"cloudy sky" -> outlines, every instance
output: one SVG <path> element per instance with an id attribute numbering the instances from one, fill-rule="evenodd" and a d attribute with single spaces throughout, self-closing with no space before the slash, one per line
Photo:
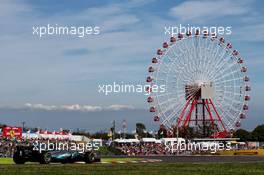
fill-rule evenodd
<path id="1" fill-rule="evenodd" d="M 264 52 L 264 16 L 263 11 L 264 5 L 262 1 L 236 0 L 210 1 L 167 1 L 155 0 L 147 1 L 141 0 L 121 1 L 96 1 L 80 0 L 76 1 L 56 0 L 52 1 L 40 0 L 0 0 L 0 7 L 0 93 L 0 122 L 19 126 L 23 120 L 30 126 L 39 126 L 44 128 L 55 129 L 62 127 L 75 128 L 83 128 L 89 130 L 103 130 L 109 127 L 114 119 L 121 124 L 123 119 L 127 119 L 129 130 L 132 130 L 136 121 L 143 121 L 149 128 L 156 129 L 157 127 L 152 121 L 152 117 L 147 111 L 144 94 L 127 93 L 104 95 L 98 92 L 98 84 L 110 84 L 114 82 L 123 82 L 129 84 L 143 84 L 147 74 L 146 70 L 155 51 L 162 43 L 170 37 L 164 34 L 164 26 L 176 26 L 180 24 L 194 26 L 232 26 L 232 34 L 226 37 L 243 56 L 248 67 L 252 87 L 249 117 L 241 124 L 244 128 L 251 129 L 256 125 L 264 122 L 263 94 L 264 84 Z M 40 38 L 32 34 L 32 26 L 46 26 L 47 24 L 65 26 L 100 26 L 100 35 L 91 35 L 83 38 L 67 36 L 48 36 Z"/>

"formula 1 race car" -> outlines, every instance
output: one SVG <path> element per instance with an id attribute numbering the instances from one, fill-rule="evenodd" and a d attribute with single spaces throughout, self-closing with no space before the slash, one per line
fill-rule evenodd
<path id="1" fill-rule="evenodd" d="M 16 164 L 23 164 L 26 162 L 38 162 L 41 164 L 48 164 L 52 162 L 69 163 L 73 163 L 79 161 L 84 161 L 85 163 L 89 163 L 100 162 L 100 156 L 94 151 L 79 152 L 77 151 L 42 151 L 41 153 L 37 150 L 33 150 L 33 146 L 29 146 L 22 145 L 18 146 L 17 145 L 14 155 L 13 154 L 13 159 Z"/>
<path id="2" fill-rule="evenodd" d="M 69 163 L 72 163 L 80 161 L 84 161 L 86 163 L 100 162 L 100 158 L 96 152 L 89 152 L 81 153 L 77 151 L 56 151 L 51 153 L 51 162 Z"/>

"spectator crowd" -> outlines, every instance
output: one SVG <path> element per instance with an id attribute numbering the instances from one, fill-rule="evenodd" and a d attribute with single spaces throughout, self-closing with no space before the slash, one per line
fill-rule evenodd
<path id="1" fill-rule="evenodd" d="M 159 155 L 163 155 L 170 154 L 166 149 L 165 145 L 161 143 L 147 143 L 141 142 L 139 143 L 124 143 L 116 145 L 116 148 L 120 150 L 123 154 L 130 156 L 144 156 Z"/>

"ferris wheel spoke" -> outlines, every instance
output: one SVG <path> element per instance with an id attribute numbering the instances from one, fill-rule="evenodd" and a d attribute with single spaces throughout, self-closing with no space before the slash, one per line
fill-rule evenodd
<path id="1" fill-rule="evenodd" d="M 236 70 L 231 70 L 224 73 L 225 72 L 219 72 L 219 75 L 213 77 L 215 78 L 212 80 L 216 81 L 229 77 L 233 75 L 236 75 L 236 73 L 241 72 L 240 69 L 234 69 Z M 239 77 L 242 78 L 242 77 L 243 76 Z"/>
<path id="2" fill-rule="evenodd" d="M 240 71 L 240 70 L 233 71 L 232 68 L 232 66 L 235 66 L 233 65 L 231 66 L 229 66 L 226 68 L 221 67 L 224 69 L 219 69 L 218 74 L 216 72 L 212 77 L 212 79 L 216 78 L 218 76 L 219 78 L 220 74 L 222 77 L 224 73 L 224 76 L 228 76 L 235 72 Z"/>
<path id="3" fill-rule="evenodd" d="M 217 60 L 216 63 L 215 63 L 211 66 L 214 66 L 210 69 L 207 69 L 211 71 L 208 73 L 208 75 L 210 78 L 211 79 L 215 78 L 213 77 L 216 73 L 217 75 L 219 71 L 219 67 L 222 67 L 222 65 L 226 65 L 227 63 L 226 61 L 222 61 L 226 59 L 224 59 L 227 55 L 227 53 L 225 52 L 223 53 L 221 54 L 223 55 L 215 55 L 213 56 L 214 60 Z"/>
<path id="4" fill-rule="evenodd" d="M 233 124 L 229 121 L 232 121 L 232 119 L 229 115 L 225 114 L 227 113 L 225 109 L 225 111 L 222 110 L 222 108 L 217 109 L 221 111 L 221 116 L 226 116 L 222 118 L 223 122 L 229 127 L 227 128 L 233 129 L 232 126 L 233 128 Z"/>
<path id="5" fill-rule="evenodd" d="M 228 82 L 232 82 L 238 80 L 243 80 L 243 77 L 239 77 L 225 80 L 223 79 L 229 76 L 229 74 L 230 74 L 234 73 L 232 72 L 227 75 L 220 77 L 222 78 L 216 79 L 215 78 L 216 83 L 214 84 L 222 84 Z"/>
<path id="6" fill-rule="evenodd" d="M 235 100 L 228 97 L 227 97 L 223 99 L 231 101 L 233 102 L 240 103 L 240 101 Z M 230 106 L 229 104 L 228 106 Z"/>
<path id="7" fill-rule="evenodd" d="M 236 88 L 234 89 L 242 88 L 242 86 L 241 85 L 227 86 L 222 86 L 221 87 L 222 83 L 215 83 L 217 84 L 213 84 L 215 85 L 215 89 L 222 87 L 225 88 Z M 220 84 L 219 86 L 217 85 Z"/>
<path id="8" fill-rule="evenodd" d="M 226 63 L 227 64 L 222 63 L 217 70 L 218 71 L 221 73 L 222 72 L 226 72 L 226 71 L 231 69 L 232 67 L 237 65 L 237 63 L 233 61 L 230 63 L 229 64 L 227 60 Z"/>
<path id="9" fill-rule="evenodd" d="M 174 121 L 176 124 L 176 120 L 174 119 L 173 118 L 173 117 L 176 118 L 178 117 L 176 115 L 178 110 L 179 112 L 180 110 L 183 106 L 183 104 L 179 103 L 177 104 L 179 105 L 176 105 L 172 113 L 163 120 L 166 121 Z"/>
<path id="10" fill-rule="evenodd" d="M 184 52 L 184 57 L 186 61 L 185 64 L 187 64 L 190 70 L 195 70 L 195 67 L 193 66 L 194 60 L 191 59 L 195 57 L 192 56 L 193 51 L 186 45 L 186 41 L 183 45 L 182 43 L 182 48 L 180 46 L 179 49 L 180 49 L 186 50 L 186 52 Z"/>
<path id="11" fill-rule="evenodd" d="M 236 119 L 233 118 L 234 115 L 231 113 L 230 114 L 230 110 L 225 110 L 225 114 L 224 115 L 226 119 L 226 121 L 229 121 L 227 122 L 231 125 L 230 126 L 234 125 Z M 227 109 L 230 107 L 226 106 Z"/>
<path id="12" fill-rule="evenodd" d="M 181 70 L 179 69 L 180 70 L 175 69 L 171 69 L 171 66 L 170 66 L 165 63 L 162 64 L 166 67 L 166 71 L 162 70 L 159 70 L 159 74 L 164 74 L 166 76 L 170 73 L 168 72 L 172 70 L 175 74 L 179 74 L 181 72 L 176 72 Z M 166 81 L 166 79 L 160 79 L 158 80 L 165 81 Z"/>
<path id="13" fill-rule="evenodd" d="M 195 65 L 195 60 L 196 62 L 197 58 L 195 54 L 196 52 L 193 51 L 197 49 L 196 48 L 194 41 L 194 37 L 191 41 L 192 41 L 191 43 L 191 47 L 188 47 L 186 42 L 185 44 L 185 48 L 187 48 L 187 49 L 189 52 L 188 58 L 187 56 L 186 58 L 189 68 L 187 69 L 191 70 L 195 70 L 194 63 Z M 196 59 L 194 59 L 195 57 Z"/>
<path id="14" fill-rule="evenodd" d="M 173 109 L 175 109 L 175 104 L 171 104 L 173 105 L 166 106 L 165 108 L 160 108 L 162 112 L 160 113 L 164 114 L 169 111 Z M 166 118 L 167 118 L 167 117 L 166 116 Z"/>
<path id="15" fill-rule="evenodd" d="M 222 119 L 224 123 L 230 123 L 229 117 L 228 116 L 223 114 L 223 113 L 220 112 L 221 108 L 217 108 L 218 112 L 218 114 L 219 112 L 221 117 L 222 115 L 221 119 Z M 219 109 L 220 109 L 220 110 L 219 111 Z M 224 116 L 224 117 L 223 118 L 223 116 Z"/>
<path id="16" fill-rule="evenodd" d="M 167 103 L 174 101 L 175 99 L 179 99 L 177 97 L 176 98 L 172 98 L 167 100 L 163 100 L 165 101 L 159 103 L 160 106 L 167 105 Z"/>
<path id="17" fill-rule="evenodd" d="M 156 95 L 156 97 L 159 97 L 166 96 L 174 93 L 170 92 L 167 92 L 169 93 L 164 93 Z"/>

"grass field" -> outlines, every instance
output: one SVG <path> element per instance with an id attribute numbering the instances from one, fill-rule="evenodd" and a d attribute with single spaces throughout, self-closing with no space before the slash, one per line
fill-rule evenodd
<path id="1" fill-rule="evenodd" d="M 249 175 L 247 174 L 256 175 L 264 175 L 264 163 L 218 163 L 220 164 L 212 163 L 207 164 L 203 163 L 199 164 L 183 163 L 149 163 L 141 164 L 143 163 L 131 164 L 68 164 L 64 165 L 60 164 L 50 165 L 28 164 L 24 165 L 16 165 L 10 164 L 10 158 L 5 160 L 1 160 L 0 162 L 6 162 L 6 165 L 0 165 L 0 174 L 13 175 L 78 175 L 141 175 L 148 175 L 146 174 L 155 175 L 208 175 Z M 115 159 L 109 158 L 102 161 L 112 161 Z M 126 159 L 120 158 L 124 161 Z"/>
<path id="2" fill-rule="evenodd" d="M 102 158 L 101 161 L 106 162 L 121 161 L 131 161 L 140 160 L 140 158 Z M 14 164 L 13 159 L 11 158 L 0 158 L 0 165 L 3 164 Z M 26 164 L 39 164 L 37 163 L 29 163 L 29 162 Z"/>

